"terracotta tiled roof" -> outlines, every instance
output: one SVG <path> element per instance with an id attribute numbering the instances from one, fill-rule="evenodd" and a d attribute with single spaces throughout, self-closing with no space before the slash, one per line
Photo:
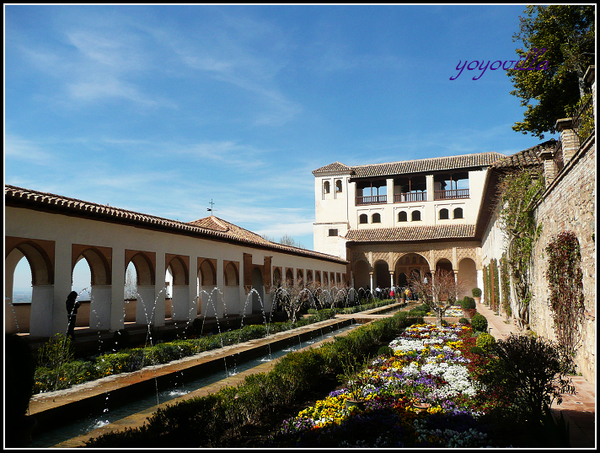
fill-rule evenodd
<path id="1" fill-rule="evenodd" d="M 351 167 L 337 161 L 335 162 L 319 168 L 311 172 L 315 175 L 323 173 L 344 173 L 352 171 Z"/>
<path id="2" fill-rule="evenodd" d="M 542 161 L 539 157 L 539 155 L 542 150 L 555 147 L 557 142 L 554 138 L 538 145 L 505 157 L 502 159 L 494 163 L 491 167 L 495 169 L 521 168 L 542 165 Z"/>
<path id="3" fill-rule="evenodd" d="M 256 243 L 267 245 L 280 245 L 267 240 L 257 234 L 238 226 L 212 215 L 195 221 L 189 222 L 190 225 L 198 226 L 220 232 L 221 232 L 234 238 L 247 240 Z"/>
<path id="4" fill-rule="evenodd" d="M 420 241 L 442 239 L 457 239 L 474 238 L 475 230 L 475 225 L 466 225 L 447 225 L 429 226 L 409 227 L 387 228 L 358 229 L 352 229 L 347 232 L 346 237 L 347 241 L 360 242 L 393 242 Z"/>
<path id="5" fill-rule="evenodd" d="M 314 175 L 331 172 L 336 172 L 340 173 L 351 172 L 354 178 L 382 177 L 403 174 L 408 174 L 450 170 L 471 168 L 485 166 L 489 166 L 501 159 L 507 157 L 502 153 L 492 152 L 472 154 L 402 161 L 389 163 L 373 164 L 354 166 L 350 167 L 339 162 L 333 163 L 313 171 Z"/>
<path id="6" fill-rule="evenodd" d="M 187 223 L 135 212 L 49 193 L 41 192 L 9 185 L 5 185 L 5 206 L 23 207 L 62 213 L 122 224 L 136 225 L 158 230 L 238 243 L 257 246 L 291 254 L 329 260 L 345 264 L 346 261 L 334 256 L 306 249 L 270 242 L 258 235 L 222 219 L 212 216 Z"/>

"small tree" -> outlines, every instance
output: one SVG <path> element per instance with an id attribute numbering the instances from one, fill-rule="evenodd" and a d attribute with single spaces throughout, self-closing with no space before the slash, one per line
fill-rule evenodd
<path id="1" fill-rule="evenodd" d="M 505 396 L 507 401 L 511 401 L 511 407 L 507 408 L 513 414 L 535 422 L 542 420 L 545 415 L 549 414 L 552 403 L 556 400 L 558 404 L 562 403 L 562 394 L 568 393 L 573 394 L 575 389 L 567 375 L 572 371 L 572 358 L 561 346 L 549 340 L 538 337 L 512 334 L 505 340 L 499 340 L 494 347 L 496 358 L 489 363 L 485 373 L 480 379 L 485 385 Z"/>
<path id="2" fill-rule="evenodd" d="M 443 317 L 446 311 L 456 299 L 458 293 L 464 291 L 463 284 L 455 278 L 454 272 L 442 269 L 438 269 L 432 274 L 428 274 L 422 275 L 418 273 L 411 274 L 410 284 L 418 294 L 422 297 L 424 302 L 437 315 L 437 324 L 441 326 Z"/>
<path id="3" fill-rule="evenodd" d="M 308 306 L 313 297 L 311 290 L 300 279 L 294 284 L 287 281 L 278 287 L 272 287 L 271 291 L 273 295 L 273 303 L 277 306 L 282 307 L 291 322 L 295 323 L 298 315 L 300 311 Z"/>

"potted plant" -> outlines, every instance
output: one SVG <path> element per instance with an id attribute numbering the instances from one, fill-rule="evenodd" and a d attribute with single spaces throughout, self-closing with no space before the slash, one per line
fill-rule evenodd
<path id="1" fill-rule="evenodd" d="M 467 296 L 465 296 L 462 301 L 461 303 L 461 307 L 464 315 L 467 319 L 471 319 L 475 314 L 477 312 L 476 308 L 476 304 L 475 299 Z"/>
<path id="2" fill-rule="evenodd" d="M 473 297 L 476 302 L 476 303 L 480 303 L 481 299 L 482 290 L 481 289 L 476 287 L 472 289 L 472 293 Z"/>

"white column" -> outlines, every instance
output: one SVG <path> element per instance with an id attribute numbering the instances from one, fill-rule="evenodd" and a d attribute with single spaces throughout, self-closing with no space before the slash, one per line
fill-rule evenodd
<path id="1" fill-rule="evenodd" d="M 54 296 L 54 285 L 34 285 L 32 289 L 31 314 L 30 323 L 30 336 L 33 337 L 39 336 L 44 337 L 49 337 L 56 333 L 53 329 L 52 320 Z M 59 330 L 62 334 L 66 333 L 67 319 L 66 304 L 64 310 L 64 330 Z M 66 295 L 65 300 L 66 303 Z"/>
<path id="2" fill-rule="evenodd" d="M 156 303 L 154 320 L 153 324 L 157 326 L 165 326 L 165 320 L 166 308 L 165 310 L 166 298 L 165 277 L 166 269 L 165 254 L 157 252 L 156 255 L 156 262 L 155 293 L 155 305 Z"/>
<path id="3" fill-rule="evenodd" d="M 482 291 L 480 302 L 480 303 L 484 303 L 485 302 L 484 297 L 483 286 L 484 288 L 483 281 L 483 270 L 479 269 L 481 270 L 477 270 L 477 287 L 481 289 Z"/>
<path id="4" fill-rule="evenodd" d="M 386 185 L 387 203 L 393 203 L 394 201 L 394 182 L 393 178 L 390 178 L 386 179 Z"/>
<path id="5" fill-rule="evenodd" d="M 154 324 L 152 317 L 153 313 L 156 311 L 154 306 L 155 302 L 155 285 L 137 285 L 137 291 L 138 295 L 136 305 L 136 323 L 141 324 Z"/>
<path id="6" fill-rule="evenodd" d="M 188 285 L 173 285 L 172 290 L 172 307 L 171 318 L 176 321 L 187 321 L 189 318 L 190 303 L 189 296 L 189 290 Z"/>
<path id="7" fill-rule="evenodd" d="M 431 175 L 426 175 L 426 185 L 427 197 L 427 201 L 433 201 L 434 199 L 434 177 L 431 173 Z"/>
<path id="8" fill-rule="evenodd" d="M 125 317 L 125 303 L 124 299 L 125 283 L 125 250 L 122 248 L 113 248 L 111 266 L 112 264 L 111 287 L 111 313 L 110 328 L 113 332 L 124 328 Z"/>
<path id="9" fill-rule="evenodd" d="M 90 328 L 100 330 L 109 330 L 111 326 L 111 285 L 92 285 L 90 308 Z"/>
<path id="10" fill-rule="evenodd" d="M 72 269 L 71 265 L 72 257 L 72 243 L 57 240 L 55 244 L 55 265 L 54 296 L 52 299 L 52 309 L 51 316 L 45 318 L 42 322 L 51 324 L 52 328 L 52 334 L 57 333 L 66 333 L 68 324 L 67 316 L 66 303 L 67 296 L 72 290 Z"/>

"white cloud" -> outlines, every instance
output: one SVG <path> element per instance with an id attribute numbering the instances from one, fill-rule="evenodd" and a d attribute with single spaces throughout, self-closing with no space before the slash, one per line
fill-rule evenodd
<path id="1" fill-rule="evenodd" d="M 43 148 L 43 146 L 31 140 L 30 140 L 10 134 L 6 134 L 4 141 L 4 148 L 5 156 L 10 158 L 42 165 L 47 165 L 52 163 L 55 159 L 52 153 Z"/>

